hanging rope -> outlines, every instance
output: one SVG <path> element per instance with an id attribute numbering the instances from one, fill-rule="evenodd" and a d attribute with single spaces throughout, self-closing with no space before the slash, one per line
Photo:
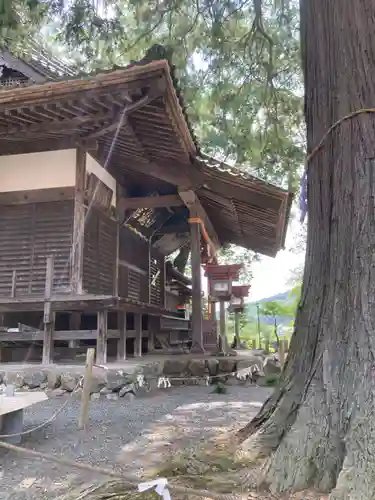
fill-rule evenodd
<path id="1" fill-rule="evenodd" d="M 368 114 L 375 113 L 375 108 L 362 108 L 362 109 L 352 112 L 342 117 L 332 124 L 325 133 L 317 145 L 313 149 L 306 159 L 306 166 L 305 171 L 301 179 L 300 188 L 301 192 L 300 197 L 300 207 L 301 215 L 300 222 L 303 223 L 307 212 L 307 180 L 309 163 L 320 150 L 323 146 L 326 140 L 333 131 L 337 128 L 344 122 L 362 114 Z"/>

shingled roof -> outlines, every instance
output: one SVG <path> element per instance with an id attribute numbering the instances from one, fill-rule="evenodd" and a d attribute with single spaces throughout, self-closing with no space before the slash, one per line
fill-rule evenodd
<path id="1" fill-rule="evenodd" d="M 192 183 L 197 194 L 213 225 L 222 244 L 233 243 L 267 255 L 275 255 L 284 243 L 292 196 L 284 190 L 215 160 L 203 154 L 189 122 L 180 90 L 175 77 L 174 68 L 167 59 L 162 47 L 150 51 L 141 61 L 133 62 L 125 68 L 78 78 L 66 77 L 60 80 L 2 91 L 0 97 L 0 155 L 39 150 L 63 149 L 96 140 L 97 148 L 94 154 L 102 163 L 109 158 L 108 169 L 126 188 L 130 196 L 145 195 L 150 193 L 171 194 L 177 192 L 177 187 Z M 186 209 L 175 208 L 171 210 L 157 209 L 142 212 L 142 221 L 138 224 L 148 235 L 161 225 L 186 219 Z M 132 220 L 137 227 L 137 214 L 133 214 Z M 124 120 L 124 109 L 127 115 Z"/>

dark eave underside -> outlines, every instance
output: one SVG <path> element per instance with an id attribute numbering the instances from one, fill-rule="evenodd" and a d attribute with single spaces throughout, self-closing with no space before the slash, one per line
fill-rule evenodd
<path id="1" fill-rule="evenodd" d="M 49 83 L 0 92 L 0 155 L 69 148 L 82 145 L 107 168 L 126 189 L 126 196 L 146 196 L 151 193 L 166 194 L 177 194 L 177 187 L 189 187 L 195 190 L 218 235 L 221 244 L 233 243 L 267 255 L 274 255 L 283 245 L 291 199 L 285 191 L 250 176 L 233 175 L 237 171 L 224 172 L 216 162 L 201 155 L 187 125 L 185 115 L 171 77 L 168 61 L 154 61 L 141 65 L 135 64 L 125 69 L 88 78 Z M 187 211 L 178 207 L 171 209 L 155 209 L 149 211 L 149 216 L 142 211 L 143 228 L 146 235 L 173 224 L 186 222 Z M 125 105 L 131 110 L 117 131 Z M 136 222 L 139 211 L 132 216 Z"/>

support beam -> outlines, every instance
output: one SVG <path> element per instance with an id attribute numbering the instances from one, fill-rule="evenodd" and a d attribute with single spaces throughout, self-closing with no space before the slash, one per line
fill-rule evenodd
<path id="1" fill-rule="evenodd" d="M 86 152 L 81 148 L 77 148 L 76 153 L 76 171 L 75 192 L 74 215 L 72 254 L 72 260 L 71 264 L 72 268 L 71 272 L 72 280 L 72 291 L 76 294 L 81 294 L 83 291 L 82 281 L 83 269 L 83 251 L 84 229 L 84 220 L 85 216 L 84 201 L 84 197 L 86 174 Z"/>
<path id="2" fill-rule="evenodd" d="M 53 353 L 54 341 L 53 337 L 55 322 L 55 315 L 52 311 L 52 306 L 51 301 L 53 285 L 54 271 L 54 257 L 50 255 L 47 259 L 46 270 L 45 289 L 44 300 L 45 298 L 44 307 L 44 328 L 43 341 L 42 364 L 47 365 L 53 363 Z"/>
<path id="3" fill-rule="evenodd" d="M 107 339 L 108 329 L 107 322 L 108 314 L 107 310 L 102 310 L 97 312 L 97 338 L 96 361 L 97 364 L 107 364 Z"/>
<path id="4" fill-rule="evenodd" d="M 113 296 L 119 296 L 119 278 L 120 256 L 120 225 L 124 219 L 120 215 L 118 208 L 120 199 L 121 188 L 120 184 L 116 181 L 116 240 L 116 258 L 114 272 L 114 277 Z"/>
<path id="5" fill-rule="evenodd" d="M 211 254 L 215 256 L 220 247 L 220 242 L 215 230 L 208 216 L 194 191 L 189 190 L 187 191 L 179 191 L 179 195 L 186 205 L 190 212 L 190 217 L 195 218 L 199 218 L 202 222 L 205 230 L 210 240 L 205 242 L 210 245 L 212 251 Z"/>
<path id="6" fill-rule="evenodd" d="M 134 356 L 137 357 L 142 357 L 142 314 L 136 313 L 134 313 L 134 321 L 135 335 L 134 352 Z"/>
<path id="7" fill-rule="evenodd" d="M 192 352 L 201 352 L 204 350 L 203 343 L 203 329 L 202 306 L 201 270 L 201 247 L 200 226 L 196 223 L 191 224 L 191 255 L 192 277 Z"/>
<path id="8" fill-rule="evenodd" d="M 122 210 L 132 209 L 149 208 L 155 208 L 174 207 L 183 206 L 184 204 L 179 195 L 175 194 L 170 195 L 137 197 L 129 198 L 121 198 L 119 202 L 119 208 Z"/>
<path id="9" fill-rule="evenodd" d="M 149 162 L 131 162 L 126 164 L 126 168 L 134 170 L 136 173 L 140 172 L 148 176 L 150 176 L 168 183 L 174 186 L 184 187 L 184 189 L 189 189 L 203 184 L 204 178 L 200 171 L 191 164 L 182 164 L 176 167 L 176 165 L 168 166 L 161 165 L 150 160 Z M 109 171 L 114 177 L 118 176 L 118 170 L 113 170 Z"/>
<path id="10" fill-rule="evenodd" d="M 227 353 L 227 343 L 226 332 L 225 311 L 225 303 L 224 301 L 220 301 L 220 344 L 221 352 L 226 353 Z"/>
<path id="11" fill-rule="evenodd" d="M 81 326 L 81 312 L 77 311 L 75 311 L 70 313 L 69 322 L 69 329 L 73 331 L 79 331 Z M 79 345 L 80 342 L 78 338 L 73 340 L 69 340 L 68 343 L 68 347 L 72 349 L 76 349 Z"/>
<path id="12" fill-rule="evenodd" d="M 117 316 L 118 318 L 118 322 L 119 338 L 117 342 L 117 360 L 122 361 L 126 360 L 126 355 L 127 355 L 126 351 L 127 329 L 127 313 L 123 311 L 119 311 Z"/>
<path id="13" fill-rule="evenodd" d="M 240 313 L 237 311 L 235 311 L 234 316 L 234 325 L 235 331 L 234 344 L 234 348 L 240 348 L 240 342 L 239 327 Z"/>

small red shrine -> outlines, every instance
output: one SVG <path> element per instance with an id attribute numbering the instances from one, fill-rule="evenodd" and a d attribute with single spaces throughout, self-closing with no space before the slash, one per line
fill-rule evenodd
<path id="1" fill-rule="evenodd" d="M 229 308 L 231 312 L 243 312 L 244 308 L 244 300 L 249 294 L 249 293 L 251 286 L 249 285 L 235 285 L 237 286 L 232 286 L 232 295 L 230 301 L 230 306 Z"/>
<path id="2" fill-rule="evenodd" d="M 211 302 L 221 301 L 225 302 L 230 301 L 232 294 L 232 283 L 238 280 L 240 272 L 243 266 L 242 264 L 222 265 L 207 264 L 205 267 L 205 275 L 208 279 L 208 289 L 209 297 Z"/>

